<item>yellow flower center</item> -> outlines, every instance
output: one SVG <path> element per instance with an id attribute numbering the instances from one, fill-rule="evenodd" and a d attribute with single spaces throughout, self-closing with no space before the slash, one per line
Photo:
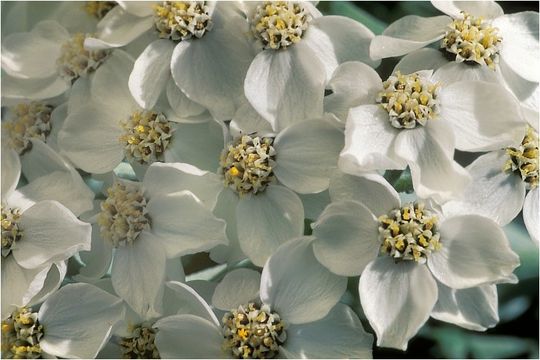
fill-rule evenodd
<path id="1" fill-rule="evenodd" d="M 538 178 L 539 172 L 538 163 L 539 149 L 538 151 L 539 143 L 538 133 L 533 128 L 529 126 L 526 134 L 519 147 L 510 147 L 506 148 L 506 152 L 509 157 L 505 165 L 503 170 L 507 172 L 511 172 L 521 177 L 527 186 L 528 189 L 533 189 L 537 187 L 539 182 Z"/>
<path id="2" fill-rule="evenodd" d="M 11 253 L 12 249 L 16 242 L 21 240 L 23 235 L 23 231 L 19 224 L 21 213 L 20 209 L 16 208 L 5 208 L 2 204 L 1 209 L 1 235 L 2 253 L 2 257 L 7 257 Z"/>
<path id="3" fill-rule="evenodd" d="M 100 20 L 111 10 L 117 5 L 115 1 L 86 1 L 83 8 L 88 14 Z"/>
<path id="4" fill-rule="evenodd" d="M 41 358 L 42 352 L 39 343 L 44 334 L 43 327 L 39 322 L 37 312 L 33 312 L 27 308 L 23 307 L 14 311 L 6 320 L 2 321 L 2 358 L 31 359 Z"/>
<path id="5" fill-rule="evenodd" d="M 93 72 L 104 62 L 111 52 L 110 50 L 89 50 L 84 48 L 84 42 L 88 34 L 78 33 L 62 45 L 60 57 L 57 60 L 57 66 L 60 76 L 68 81 L 73 81 L 82 76 L 86 76 Z"/>
<path id="6" fill-rule="evenodd" d="M 8 144 L 16 151 L 20 154 L 30 150 L 32 144 L 30 140 L 34 138 L 45 142 L 47 137 L 51 131 L 51 118 L 52 106 L 46 104 L 41 102 L 31 102 L 27 103 L 20 103 L 13 107 L 12 110 L 14 116 L 3 124 L 3 129 L 8 135 Z"/>
<path id="7" fill-rule="evenodd" d="M 154 5 L 154 22 L 160 38 L 164 38 L 176 41 L 187 40 L 193 38 L 201 38 L 206 32 L 211 30 L 213 26 L 212 20 L 209 14 L 209 9 L 205 1 L 181 1 L 177 2 L 171 1 L 165 1 L 158 5 Z"/>
<path id="8" fill-rule="evenodd" d="M 123 358 L 128 359 L 160 359 L 160 355 L 158 350 L 154 343 L 157 330 L 151 327 L 151 325 L 145 323 L 137 326 L 132 330 L 131 336 L 122 338 L 120 344 L 123 354 Z"/>

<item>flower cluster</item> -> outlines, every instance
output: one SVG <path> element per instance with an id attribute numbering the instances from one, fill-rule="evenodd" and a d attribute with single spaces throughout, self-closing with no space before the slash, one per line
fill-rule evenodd
<path id="1" fill-rule="evenodd" d="M 494 2 L 432 2 L 444 15 L 428 18 L 411 15 L 400 18 L 378 35 L 351 18 L 323 15 L 312 2 L 269 1 L 259 2 L 205 1 L 47 3 L 48 12 L 30 18 L 32 3 L 1 4 L 10 17 L 26 13 L 28 26 L 2 36 L 2 358 L 76 357 L 135 358 L 370 358 L 375 335 L 377 346 L 404 349 L 430 317 L 481 332 L 498 323 L 496 284 L 518 282 L 513 272 L 521 263 L 502 228 L 522 212 L 529 235 L 538 245 L 538 99 L 539 65 L 538 12 L 507 14 Z M 456 150 L 475 153 L 476 160 L 467 166 L 457 161 Z M 379 64 L 388 58 L 404 55 L 389 74 Z"/>

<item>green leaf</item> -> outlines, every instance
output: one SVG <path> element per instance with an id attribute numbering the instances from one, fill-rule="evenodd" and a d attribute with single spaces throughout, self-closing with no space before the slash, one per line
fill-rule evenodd
<path id="1" fill-rule="evenodd" d="M 469 336 L 471 354 L 476 358 L 512 358 L 521 355 L 531 353 L 531 342 L 527 340 L 520 338 L 508 336 L 497 336 L 475 335 Z"/>
<path id="2" fill-rule="evenodd" d="M 330 2 L 319 2 L 319 9 L 326 15 L 338 15 L 351 18 L 361 23 L 370 29 L 374 33 L 379 36 L 385 28 L 387 24 L 369 13 L 359 8 L 350 2 L 342 1 L 334 1 Z"/>

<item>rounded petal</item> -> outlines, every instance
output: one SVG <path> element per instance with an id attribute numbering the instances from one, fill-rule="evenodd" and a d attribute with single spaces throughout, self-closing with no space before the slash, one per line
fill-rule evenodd
<path id="1" fill-rule="evenodd" d="M 453 21 L 447 16 L 423 17 L 415 15 L 407 15 L 392 23 L 383 31 L 382 35 L 375 36 L 370 45 L 370 54 L 372 59 L 378 59 L 403 55 L 435 42 L 443 37 L 447 26 Z"/>
<path id="2" fill-rule="evenodd" d="M 247 73 L 244 84 L 245 96 L 258 113 L 273 125 L 274 130 L 279 131 L 294 123 L 307 119 L 321 117 L 323 110 L 323 101 L 326 76 L 323 64 L 317 59 L 316 54 L 301 41 L 283 51 L 264 50 L 257 55 L 251 64 Z"/>
<path id="3" fill-rule="evenodd" d="M 536 189 L 532 190 L 527 194 L 523 208 L 523 218 L 527 229 L 531 238 L 535 241 L 538 246 L 540 237 L 539 213 L 539 191 L 537 187 Z"/>
<path id="4" fill-rule="evenodd" d="M 303 203 L 305 215 L 305 219 L 317 219 L 325 208 L 331 201 L 330 196 L 328 191 L 318 192 L 320 193 L 310 194 L 298 194 Z"/>
<path id="5" fill-rule="evenodd" d="M 1 171 L 2 175 L 1 184 L 1 188 L 2 198 L 6 198 L 8 194 L 14 191 L 18 184 L 21 173 L 21 165 L 19 157 L 17 153 L 12 149 L 5 145 L 3 140 L 3 144 L 1 154 Z"/>
<path id="6" fill-rule="evenodd" d="M 136 60 L 128 82 L 129 89 L 135 100 L 143 109 L 151 109 L 156 103 L 160 95 L 164 89 L 170 77 L 170 73 L 169 66 L 174 48 L 174 43 L 167 39 L 159 39 L 149 44 Z"/>
<path id="7" fill-rule="evenodd" d="M 428 258 L 428 265 L 435 277 L 445 285 L 455 289 L 460 289 L 472 287 L 487 283 L 502 280 L 509 276 L 519 264 L 519 258 L 511 249 L 505 234 L 500 226 L 490 219 L 476 215 L 465 215 L 448 218 L 439 225 L 441 249 L 432 253 Z"/>
<path id="8" fill-rule="evenodd" d="M 55 151 L 49 146 L 39 139 L 31 139 L 32 145 L 31 150 L 23 154 L 20 158 L 22 167 L 22 171 L 25 177 L 29 182 L 33 182 L 40 177 L 48 175 L 56 171 L 64 172 L 68 172 L 71 170 L 71 166 Z"/>
<path id="9" fill-rule="evenodd" d="M 365 359 L 372 358 L 372 350 L 373 336 L 364 330 L 358 317 L 348 306 L 338 303 L 323 319 L 310 323 L 298 325 L 292 325 L 287 328 L 287 340 L 283 346 L 288 358 L 356 358 Z"/>
<path id="10" fill-rule="evenodd" d="M 436 70 L 449 63 L 447 58 L 438 50 L 431 48 L 423 48 L 412 52 L 403 57 L 396 65 L 392 73 L 399 71 L 403 74 L 410 74 L 418 71 L 427 70 Z"/>
<path id="11" fill-rule="evenodd" d="M 61 261 L 63 262 L 58 262 L 49 267 L 43 286 L 40 291 L 36 294 L 28 301 L 27 305 L 30 306 L 41 303 L 53 293 L 57 291 L 61 286 L 67 272 L 67 261 Z"/>
<path id="12" fill-rule="evenodd" d="M 261 275 L 256 271 L 249 269 L 237 269 L 228 273 L 216 287 L 212 299 L 212 305 L 217 308 L 226 311 L 230 311 L 258 298 L 261 279 Z"/>
<path id="13" fill-rule="evenodd" d="M 169 76 L 166 88 L 166 94 L 169 104 L 175 113 L 178 117 L 183 119 L 202 114 L 206 109 L 201 105 L 193 101 L 186 96 L 176 85 L 173 78 Z M 186 120 L 186 122 L 192 122 L 187 120 Z"/>
<path id="14" fill-rule="evenodd" d="M 403 169 L 407 166 L 403 159 L 399 158 L 394 151 L 394 140 L 399 133 L 399 129 L 393 128 L 388 119 L 388 113 L 383 109 L 376 105 L 363 105 L 350 110 L 349 117 L 347 121 L 345 132 L 345 145 L 340 155 L 338 164 L 340 169 L 346 173 L 357 174 L 367 171 L 382 169 Z"/>
<path id="15" fill-rule="evenodd" d="M 490 69 L 485 66 L 472 66 L 463 62 L 449 62 L 439 68 L 433 73 L 432 80 L 439 83 L 443 86 L 447 86 L 458 81 L 481 81 L 499 84 L 501 81 L 499 73 Z"/>
<path id="16" fill-rule="evenodd" d="M 220 244 L 228 244 L 225 232 L 226 222 L 216 218 L 208 208 L 192 193 L 188 191 L 184 191 L 171 194 L 154 196 L 149 201 L 147 205 L 148 216 L 153 220 L 151 232 L 162 242 L 168 258 L 173 258 L 185 255 L 206 251 Z"/>
<path id="17" fill-rule="evenodd" d="M 65 358 L 94 358 L 107 341 L 116 322 L 122 319 L 124 312 L 121 300 L 92 285 L 79 283 L 80 284 L 68 284 L 49 297 L 41 307 L 38 316 L 39 320 L 47 330 L 40 341 L 40 345 L 43 351 L 49 354 Z"/>
<path id="18" fill-rule="evenodd" d="M 476 81 L 461 81 L 442 88 L 440 95 L 441 112 L 439 116 L 442 121 L 450 123 L 455 135 L 457 149 L 465 151 L 484 151 L 495 150 L 521 141 L 525 130 L 525 123 L 515 114 L 519 114 L 519 104 L 509 92 L 499 85 Z"/>
<path id="19" fill-rule="evenodd" d="M 364 311 L 377 336 L 377 346 L 406 350 L 409 339 L 413 337 L 428 319 L 437 299 L 437 285 L 426 266 L 410 261 L 395 262 L 390 256 L 383 256 L 378 258 L 366 267 L 360 278 L 359 287 L 360 300 Z"/>
<path id="20" fill-rule="evenodd" d="M 130 14 L 141 17 L 144 17 L 153 15 L 153 7 L 156 3 L 152 1 L 118 1 L 118 3 L 124 10 Z"/>
<path id="21" fill-rule="evenodd" d="M 465 2 L 461 1 L 432 1 L 433 6 L 442 12 L 454 18 L 461 18 L 462 16 L 461 12 L 464 11 L 472 15 L 477 17 L 481 16 L 488 19 L 493 19 L 503 15 L 504 13 L 502 7 L 494 1 L 469 1 Z"/>
<path id="22" fill-rule="evenodd" d="M 300 193 L 316 193 L 328 189 L 330 175 L 337 170 L 337 164 L 339 153 L 343 146 L 343 132 L 330 123 L 322 119 L 320 120 L 310 120 L 292 125 L 281 132 L 275 139 L 274 146 L 278 157 L 274 172 L 279 181 L 290 189 Z"/>
<path id="23" fill-rule="evenodd" d="M 43 79 L 39 78 L 24 79 L 18 78 L 2 73 L 2 80 L 1 84 L 2 96 L 3 99 L 9 98 L 14 99 L 20 99 L 40 100 L 63 94 L 69 87 L 69 83 L 55 74 L 49 77 Z"/>
<path id="24" fill-rule="evenodd" d="M 246 133 L 248 134 L 253 132 L 266 133 L 272 133 L 273 131 L 271 126 L 269 122 L 264 119 L 247 101 L 241 105 L 235 114 L 232 120 L 231 125 L 231 132 L 234 123 L 238 129 L 238 133 Z"/>
<path id="25" fill-rule="evenodd" d="M 528 11 L 501 16 L 493 21 L 493 26 L 498 28 L 503 39 L 500 54 L 508 66 L 521 77 L 532 82 L 540 82 L 540 72 L 539 19 L 538 12 Z"/>
<path id="26" fill-rule="evenodd" d="M 92 224 L 92 242 L 90 252 L 82 251 L 79 255 L 85 266 L 81 268 L 79 274 L 75 277 L 78 281 L 85 282 L 93 282 L 99 279 L 108 272 L 111 264 L 113 251 L 111 243 L 101 238 L 100 231 L 100 226 L 97 224 Z"/>
<path id="27" fill-rule="evenodd" d="M 303 234 L 304 226 L 304 214 L 302 202 L 296 194 L 283 186 L 275 185 L 270 185 L 261 193 L 254 195 L 249 195 L 241 198 L 236 208 L 237 231 L 240 245 L 243 251 L 255 265 L 262 266 L 281 244 Z"/>
<path id="28" fill-rule="evenodd" d="M 500 150 L 482 155 L 466 168 L 474 180 L 465 188 L 464 192 L 459 199 L 449 201 L 443 205 L 443 211 L 446 216 L 472 214 L 482 215 L 493 220 L 502 226 L 511 222 L 519 213 L 523 206 L 523 201 L 525 197 L 525 187 L 520 177 L 510 173 L 506 173 L 503 169 L 508 157 L 504 150 Z"/>
<path id="29" fill-rule="evenodd" d="M 278 312 L 283 320 L 290 324 L 300 324 L 307 323 L 324 318 L 337 303 L 345 291 L 347 282 L 346 278 L 333 274 L 318 262 L 313 253 L 310 238 L 302 237 L 289 242 L 283 245 L 270 257 L 263 270 L 261 280 L 260 295 L 262 302 L 270 306 L 272 310 Z"/>
<path id="30" fill-rule="evenodd" d="M 438 291 L 439 297 L 431 315 L 433 318 L 454 324 L 470 330 L 480 331 L 484 331 L 495 326 L 499 320 L 497 290 L 495 285 L 484 285 L 460 290 L 452 289 L 438 282 Z"/>
<path id="31" fill-rule="evenodd" d="M 67 259 L 79 251 L 84 250 L 89 251 L 91 242 L 91 225 L 79 220 L 66 208 L 57 202 L 48 200 L 39 202 L 24 212 L 20 220 L 21 228 L 24 229 L 24 241 L 18 242 L 12 253 L 18 263 L 25 268 L 36 268 L 48 262 L 62 261 Z"/>
<path id="32" fill-rule="evenodd" d="M 313 251 L 317 259 L 331 271 L 337 274 L 347 276 L 355 276 L 360 275 L 366 265 L 375 259 L 379 251 L 381 245 L 378 239 L 378 221 L 368 208 L 357 201 L 345 201 L 335 202 L 328 206 L 319 218 L 317 222 L 312 225 L 314 239 L 313 244 Z"/>
<path id="33" fill-rule="evenodd" d="M 186 358 L 190 359 L 201 358 L 215 358 L 219 359 L 227 356 L 222 349 L 222 344 L 224 339 L 220 329 L 216 325 L 205 319 L 194 315 L 185 314 L 171 316 L 158 320 L 153 326 L 158 329 L 155 339 L 155 344 L 159 351 L 162 358 Z"/>
<path id="34" fill-rule="evenodd" d="M 166 282 L 167 289 L 166 287 L 165 297 L 167 295 L 167 291 L 173 291 L 174 311 L 166 311 L 169 309 L 164 309 L 164 314 L 188 314 L 198 316 L 208 320 L 215 324 L 217 326 L 219 326 L 219 322 L 211 307 L 207 303 L 193 288 L 183 283 L 175 281 Z"/>
<path id="35" fill-rule="evenodd" d="M 156 304 L 160 303 L 165 277 L 165 269 L 166 255 L 165 250 L 161 244 L 148 234 L 143 231 L 133 243 L 116 249 L 111 272 L 112 282 L 115 292 L 135 310 L 139 314 L 144 318 L 156 316 L 159 314 L 156 310 Z"/>

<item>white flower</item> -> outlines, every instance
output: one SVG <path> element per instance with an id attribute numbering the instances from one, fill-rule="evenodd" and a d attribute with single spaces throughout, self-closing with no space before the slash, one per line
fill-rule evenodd
<path id="1" fill-rule="evenodd" d="M 375 66 L 380 62 L 369 59 L 368 46 L 374 34 L 363 25 L 346 17 L 336 16 L 324 16 L 309 2 L 266 1 L 268 2 L 245 2 L 251 33 L 259 47 L 259 52 L 253 60 L 247 73 L 244 84 L 245 96 L 258 113 L 269 122 L 277 132 L 294 123 L 321 116 L 323 112 L 323 99 L 326 82 L 339 64 L 346 61 L 363 61 Z"/>
<path id="2" fill-rule="evenodd" d="M 123 309 L 121 300 L 90 284 L 69 284 L 50 296 L 41 306 L 38 312 L 34 312 L 29 308 L 18 308 L 6 319 L 2 321 L 2 358 L 48 358 L 52 357 L 71 358 L 94 358 L 110 336 L 113 325 L 123 317 Z"/>
<path id="3" fill-rule="evenodd" d="M 346 306 L 337 302 L 345 290 L 346 279 L 332 274 L 318 263 L 313 255 L 310 238 L 299 238 L 281 246 L 266 264 L 261 275 L 254 270 L 242 269 L 231 271 L 216 288 L 212 300 L 214 307 L 226 311 L 220 324 L 214 315 L 211 319 L 195 314 L 185 314 L 166 317 L 157 322 L 156 344 L 163 358 L 223 358 L 227 357 L 270 358 L 278 356 L 287 358 L 340 357 L 371 357 L 371 335 L 365 333 L 357 316 Z M 201 303 L 207 308 L 206 302 Z"/>
<path id="4" fill-rule="evenodd" d="M 344 114 L 348 106 L 355 105 L 349 112 L 345 132 L 345 146 L 340 156 L 339 165 L 342 170 L 352 174 L 381 169 L 403 169 L 408 165 L 411 171 L 414 188 L 420 198 L 434 197 L 439 202 L 459 195 L 471 178 L 453 159 L 454 149 L 469 151 L 483 151 L 496 149 L 509 143 L 520 141 L 525 124 L 519 115 L 519 104 L 509 92 L 494 84 L 476 81 L 461 81 L 448 84 L 439 80 L 438 72 L 420 71 L 410 74 L 401 74 L 398 69 L 383 83 L 373 69 L 361 63 L 345 63 L 334 74 L 340 81 L 334 82 L 334 100 L 338 114 Z"/>
<path id="5" fill-rule="evenodd" d="M 313 247 L 316 258 L 336 274 L 351 276 L 360 275 L 359 294 L 363 309 L 377 335 L 377 345 L 405 350 L 409 339 L 414 336 L 433 311 L 441 313 L 439 318 L 472 328 L 483 329 L 493 326 L 493 288 L 489 289 L 489 284 L 515 281 L 512 271 L 519 265 L 519 258 L 511 249 L 503 230 L 492 220 L 476 215 L 458 215 L 449 217 L 429 205 L 420 202 L 401 204 L 398 194 L 380 175 L 366 174 L 362 176 L 339 175 L 332 179 L 330 193 L 334 202 L 328 206 L 313 227 Z M 484 308 L 484 312 L 478 313 L 476 318 L 470 314 L 471 309 Z M 438 291 L 438 282 L 445 286 L 442 291 Z M 460 310 L 452 315 L 452 306 Z M 470 288 L 484 286 L 475 290 Z"/>
<path id="6" fill-rule="evenodd" d="M 219 120 L 230 119 L 234 113 L 236 104 L 242 96 L 242 82 L 253 55 L 246 37 L 247 23 L 236 3 L 195 1 L 177 2 L 122 2 L 108 14 L 98 25 L 98 34 L 96 38 L 87 40 L 86 45 L 90 48 L 103 48 L 124 46 L 145 33 L 154 32 L 156 39 L 147 46 L 137 59 L 129 80 L 129 87 L 135 99 L 140 106 L 146 109 L 152 108 L 169 81 L 171 74 L 178 87 L 192 100 L 208 108 L 214 117 Z"/>
<path id="7" fill-rule="evenodd" d="M 145 168 L 155 161 L 187 161 L 206 169 L 216 169 L 217 161 L 212 151 L 218 151 L 223 143 L 223 129 L 206 113 L 193 117 L 179 118 L 176 113 L 182 116 L 186 105 L 181 99 L 174 103 L 176 107 L 175 111 L 161 101 L 153 108 L 143 109 L 135 102 L 128 89 L 128 78 L 134 62 L 128 54 L 120 50 L 116 50 L 107 63 L 98 70 L 91 82 L 81 82 L 73 88 L 69 103 L 68 114 L 58 135 L 59 146 L 63 152 L 77 167 L 92 173 L 105 173 L 111 171 L 125 158 L 129 160 L 141 179 Z M 203 142 L 198 140 L 203 136 L 207 139 Z"/>

